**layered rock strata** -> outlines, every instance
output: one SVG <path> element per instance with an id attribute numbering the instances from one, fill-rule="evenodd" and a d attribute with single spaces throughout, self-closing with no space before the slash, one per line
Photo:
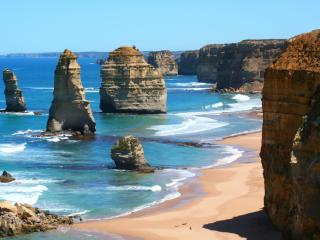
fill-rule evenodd
<path id="1" fill-rule="evenodd" d="M 66 131 L 79 132 L 82 134 L 90 134 L 95 132 L 96 126 L 89 102 L 85 98 L 85 94 L 80 77 L 80 67 L 77 61 L 77 55 L 73 53 L 69 50 L 65 50 L 60 56 L 58 64 L 55 71 L 54 90 L 54 98 L 51 105 L 49 113 L 49 117 L 47 125 L 47 132 L 57 132 Z"/>
<path id="2" fill-rule="evenodd" d="M 320 239 L 320 210 L 318 202 L 320 198 L 320 135 L 319 126 L 320 112 L 319 108 L 320 100 L 320 29 L 307 34 L 301 35 L 290 39 L 288 49 L 266 70 L 263 94 L 263 131 L 261 157 L 264 171 L 265 187 L 265 208 L 273 223 L 284 233 L 285 239 Z"/>
<path id="3" fill-rule="evenodd" d="M 154 168 L 148 163 L 144 157 L 144 153 L 143 148 L 139 140 L 132 136 L 124 136 L 118 140 L 113 146 L 111 152 L 111 156 L 115 163 L 117 169 L 132 170 L 146 173 L 150 172 L 154 172 Z"/>
<path id="4" fill-rule="evenodd" d="M 216 84 L 216 89 L 218 90 L 232 88 L 237 89 L 241 88 L 244 84 L 249 84 L 254 83 L 257 87 L 259 82 L 263 83 L 265 69 L 283 52 L 287 45 L 286 40 L 246 40 L 239 43 L 227 44 L 218 44 L 208 45 L 200 49 L 199 54 L 199 61 L 197 69 L 197 76 L 199 81 L 212 83 Z M 256 90 L 261 91 L 263 84 L 260 84 L 261 87 Z"/>
<path id="5" fill-rule="evenodd" d="M 199 59 L 199 51 L 197 50 L 193 50 L 195 51 L 186 51 L 181 54 L 177 61 L 178 65 L 178 74 L 181 75 L 195 75 L 197 74 L 197 70 Z"/>
<path id="6" fill-rule="evenodd" d="M 101 66 L 101 74 L 102 82 L 100 90 L 100 107 L 103 112 L 145 113 L 162 113 L 166 112 L 166 105 L 167 93 L 165 83 L 159 70 L 148 64 L 146 62 L 142 54 L 134 47 L 120 47 L 109 54 L 108 60 Z"/>
<path id="7" fill-rule="evenodd" d="M 26 104 L 22 92 L 18 87 L 18 81 L 16 76 L 13 72 L 6 68 L 3 72 L 3 79 L 5 87 L 5 91 L 4 92 L 6 100 L 6 104 L 7 106 L 5 111 L 10 112 L 22 112 L 26 111 Z"/>
<path id="8" fill-rule="evenodd" d="M 167 50 L 162 50 L 164 51 L 157 51 L 149 52 L 148 59 L 148 63 L 152 65 L 156 68 L 158 68 L 163 76 L 178 75 L 178 66 L 176 62 L 172 53 L 173 52 L 171 52 Z"/>
<path id="9" fill-rule="evenodd" d="M 0 201 L 0 237 L 6 237 L 35 232 L 46 231 L 56 229 L 59 225 L 72 224 L 74 220 L 70 217 L 61 217 L 50 213 L 46 211 L 42 211 L 29 205 L 25 204 L 13 204 L 7 201 Z"/>

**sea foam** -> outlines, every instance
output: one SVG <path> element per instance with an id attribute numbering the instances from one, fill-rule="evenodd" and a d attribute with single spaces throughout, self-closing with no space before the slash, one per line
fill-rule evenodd
<path id="1" fill-rule="evenodd" d="M 26 143 L 22 143 L 24 144 L 0 144 L 0 153 L 8 154 L 17 153 L 15 152 L 20 152 L 24 151 L 26 147 Z"/>
<path id="2" fill-rule="evenodd" d="M 130 185 L 124 185 L 122 186 L 109 186 L 108 185 L 107 190 L 116 191 L 148 191 L 157 192 L 162 190 L 161 186 L 157 185 L 150 186 L 146 186 Z"/>

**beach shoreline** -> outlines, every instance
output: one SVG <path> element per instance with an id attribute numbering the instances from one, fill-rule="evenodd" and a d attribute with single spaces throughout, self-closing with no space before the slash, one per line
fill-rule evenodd
<path id="1" fill-rule="evenodd" d="M 252 158 L 256 161 L 246 162 L 237 161 L 227 166 L 211 168 L 201 170 L 201 175 L 183 185 L 179 190 L 181 197 L 167 201 L 156 206 L 133 213 L 129 215 L 108 220 L 96 220 L 75 224 L 74 228 L 81 231 L 101 233 L 109 233 L 121 236 L 126 239 L 128 237 L 138 239 L 150 239 L 154 240 L 161 239 L 239 239 L 243 238 L 258 239 L 281 239 L 280 233 L 275 230 L 267 218 L 263 210 L 263 199 L 264 189 L 262 173 L 262 168 L 258 154 L 260 150 L 261 140 L 261 131 L 226 138 L 218 143 L 224 145 L 230 145 L 246 149 L 241 159 Z M 201 186 L 202 194 L 195 191 Z"/>

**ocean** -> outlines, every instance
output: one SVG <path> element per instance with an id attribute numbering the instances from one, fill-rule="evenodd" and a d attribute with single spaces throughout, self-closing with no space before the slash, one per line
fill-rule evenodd
<path id="1" fill-rule="evenodd" d="M 56 58 L 0 57 L 0 69 L 8 67 L 15 72 L 26 100 L 28 112 L 23 114 L 0 113 L 0 170 L 6 170 L 16 177 L 16 182 L 0 184 L 0 199 L 29 204 L 61 215 L 81 215 L 84 220 L 111 218 L 128 214 L 180 196 L 177 188 L 186 181 L 198 175 L 201 168 L 225 165 L 242 157 L 243 150 L 228 146 L 222 146 L 215 143 L 219 139 L 228 136 L 261 129 L 261 121 L 243 113 L 254 108 L 261 107 L 261 95 L 221 94 L 209 92 L 211 85 L 197 82 L 196 76 L 171 76 L 165 78 L 168 93 L 167 114 L 145 115 L 119 114 L 105 114 L 100 112 L 99 106 L 100 66 L 95 63 L 95 59 L 79 58 L 82 82 L 86 91 L 86 97 L 90 102 L 97 125 L 96 139 L 82 141 L 70 140 L 68 136 L 46 137 L 37 137 L 38 133 L 45 130 L 50 105 L 53 95 L 54 70 L 58 60 Z M 144 148 L 146 160 L 159 169 L 153 174 L 142 174 L 114 169 L 114 164 L 110 156 L 111 147 L 118 137 L 129 134 L 139 137 Z M 39 233 L 13 239 L 100 239 L 89 234 L 64 231 L 46 233 Z M 0 108 L 5 109 L 4 85 L 0 83 Z M 33 112 L 41 112 L 41 115 L 34 115 Z"/>

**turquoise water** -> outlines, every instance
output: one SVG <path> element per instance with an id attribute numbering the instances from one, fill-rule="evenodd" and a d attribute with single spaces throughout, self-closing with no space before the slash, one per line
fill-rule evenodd
<path id="1" fill-rule="evenodd" d="M 241 156 L 241 151 L 237 149 L 213 144 L 214 140 L 233 134 L 259 129 L 262 122 L 247 117 L 239 112 L 261 106 L 260 95 L 222 95 L 208 92 L 210 85 L 197 82 L 196 76 L 179 76 L 166 78 L 168 93 L 168 114 L 153 115 L 101 114 L 99 108 L 99 65 L 94 64 L 95 60 L 86 58 L 80 60 L 82 81 L 86 91 L 86 97 L 90 101 L 97 124 L 96 139 L 89 141 L 79 141 L 69 140 L 67 136 L 44 138 L 36 137 L 36 134 L 45 129 L 49 109 L 52 98 L 53 84 L 53 74 L 57 59 L 51 58 L 0 58 L 0 69 L 8 67 L 14 70 L 19 80 L 19 85 L 25 96 L 29 113 L 25 114 L 0 114 L 0 170 L 7 170 L 18 180 L 14 182 L 0 185 L 0 198 L 16 202 L 24 202 L 60 214 L 81 214 L 84 219 L 93 219 L 108 218 L 129 213 L 179 196 L 176 188 L 186 180 L 196 175 L 199 168 L 214 165 L 226 164 Z M 110 157 L 110 148 L 117 138 L 126 134 L 132 134 L 141 138 L 146 157 L 152 165 L 161 169 L 152 174 L 139 174 L 132 172 L 114 170 L 114 164 Z M 22 239 L 55 239 L 57 232 L 43 235 L 31 235 Z M 202 147 L 184 146 L 184 142 L 202 143 Z M 4 94 L 0 94 L 0 108 L 5 108 Z M 74 233 L 67 239 L 87 239 Z M 33 111 L 40 111 L 42 115 L 32 115 Z M 0 83 L 0 93 L 3 93 L 3 83 Z"/>

